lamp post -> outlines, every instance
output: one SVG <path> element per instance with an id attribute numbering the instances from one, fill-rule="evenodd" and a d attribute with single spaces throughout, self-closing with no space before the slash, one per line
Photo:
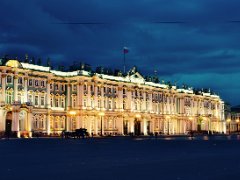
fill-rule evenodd
<path id="1" fill-rule="evenodd" d="M 71 133 L 73 130 L 73 118 L 75 118 L 76 113 L 77 112 L 72 110 L 69 112 L 71 119 L 71 124 L 70 122 L 71 128 Z"/>
<path id="2" fill-rule="evenodd" d="M 228 124 L 229 130 L 229 136 L 230 134 L 231 130 L 231 126 L 230 122 L 231 124 L 231 119 L 227 119 L 227 121 L 229 125 Z"/>
<path id="3" fill-rule="evenodd" d="M 103 131 L 102 118 L 105 114 L 104 112 L 99 112 L 99 115 L 101 119 L 101 133 L 100 131 L 101 134 L 99 135 L 103 136 Z"/>
<path id="4" fill-rule="evenodd" d="M 236 129 L 238 135 L 238 127 L 239 119 L 236 120 L 237 125 L 236 123 Z"/>

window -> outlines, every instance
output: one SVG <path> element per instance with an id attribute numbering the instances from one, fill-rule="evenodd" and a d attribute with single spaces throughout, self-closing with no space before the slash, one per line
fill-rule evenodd
<path id="1" fill-rule="evenodd" d="M 88 85 L 84 84 L 84 91 L 87 91 L 87 86 Z"/>
<path id="2" fill-rule="evenodd" d="M 55 107 L 59 107 L 59 97 L 57 95 L 55 98 Z"/>
<path id="3" fill-rule="evenodd" d="M 12 83 L 12 76 L 7 76 L 7 83 Z"/>
<path id="4" fill-rule="evenodd" d="M 44 87 L 45 87 L 45 81 L 41 81 L 41 86 Z"/>
<path id="5" fill-rule="evenodd" d="M 59 90 L 58 84 L 55 84 L 55 90 Z"/>
<path id="6" fill-rule="evenodd" d="M 126 109 L 126 101 L 124 99 L 123 104 L 123 109 Z"/>
<path id="7" fill-rule="evenodd" d="M 85 97 L 83 104 L 84 107 L 87 107 L 87 101 Z"/>
<path id="8" fill-rule="evenodd" d="M 41 96 L 41 106 L 44 106 L 44 96 Z"/>
<path id="9" fill-rule="evenodd" d="M 98 98 L 98 108 L 102 107 L 101 106 L 101 102 Z"/>
<path id="10" fill-rule="evenodd" d="M 35 80 L 35 86 L 36 86 L 40 85 L 38 84 L 38 80 Z"/>
<path id="11" fill-rule="evenodd" d="M 74 94 L 72 97 L 72 106 L 75 107 L 76 107 L 76 96 Z"/>
<path id="12" fill-rule="evenodd" d="M 29 86 L 32 86 L 32 79 L 29 79 Z"/>
<path id="13" fill-rule="evenodd" d="M 50 86 L 50 90 L 53 90 L 53 84 L 51 82 Z"/>
<path id="14" fill-rule="evenodd" d="M 53 107 L 53 97 L 51 97 L 50 102 L 51 107 Z"/>
<path id="15" fill-rule="evenodd" d="M 35 96 L 35 105 L 37 106 L 39 104 L 38 101 L 38 96 Z"/>
<path id="16" fill-rule="evenodd" d="M 75 85 L 72 86 L 74 92 L 75 91 L 77 90 L 77 86 Z"/>
<path id="17" fill-rule="evenodd" d="M 19 77 L 18 79 L 18 83 L 21 84 L 22 84 L 22 77 Z"/>
<path id="18" fill-rule="evenodd" d="M 6 94 L 6 98 L 7 104 L 11 104 L 13 101 L 13 92 L 11 91 L 7 91 Z"/>
<path id="19" fill-rule="evenodd" d="M 62 118 L 60 120 L 60 128 L 63 129 L 65 128 L 65 117 L 63 115 Z"/>
<path id="20" fill-rule="evenodd" d="M 124 87 L 123 91 L 123 95 L 126 95 L 126 89 Z"/>
<path id="21" fill-rule="evenodd" d="M 54 126 L 55 127 L 53 128 L 58 129 L 58 127 L 59 117 L 56 117 L 54 123 L 55 121 Z"/>
<path id="22" fill-rule="evenodd" d="M 61 85 L 61 91 L 64 91 L 65 90 L 64 85 Z"/>
<path id="23" fill-rule="evenodd" d="M 112 109 L 112 102 L 113 101 L 109 100 L 108 107 L 108 109 Z"/>
<path id="24" fill-rule="evenodd" d="M 91 107 L 94 108 L 94 101 L 95 100 L 91 99 Z"/>
<path id="25" fill-rule="evenodd" d="M 90 89 L 91 87 L 91 92 L 95 91 L 94 90 L 94 88 L 92 84 L 91 86 Z"/>
<path id="26" fill-rule="evenodd" d="M 28 102 L 32 102 L 32 95 L 28 95 Z"/>

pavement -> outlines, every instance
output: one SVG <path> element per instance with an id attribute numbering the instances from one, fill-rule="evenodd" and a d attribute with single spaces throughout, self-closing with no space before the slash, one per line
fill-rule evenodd
<path id="1" fill-rule="evenodd" d="M 77 139 L 45 138 L 19 139 L 4 139 L 0 140 L 0 180 L 23 179 L 32 179 L 36 180 L 51 179 L 58 180 L 65 179 L 91 179 L 118 180 L 132 179 L 130 180 L 153 179 L 170 180 L 174 179 L 179 180 L 183 179 L 196 180 L 205 180 L 214 179 L 218 180 L 225 179 L 238 179 L 240 176 L 240 138 L 236 135 L 231 136 L 198 136 L 191 139 L 188 137 L 174 137 L 170 136 L 158 137 L 109 137 L 99 138 Z"/>

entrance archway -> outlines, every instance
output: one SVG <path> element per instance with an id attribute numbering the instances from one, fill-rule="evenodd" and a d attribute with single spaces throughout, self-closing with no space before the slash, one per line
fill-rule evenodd
<path id="1" fill-rule="evenodd" d="M 141 124 L 139 120 L 135 119 L 134 124 L 134 133 L 137 137 L 138 136 L 141 134 Z"/>
<path id="2" fill-rule="evenodd" d="M 12 111 L 8 111 L 6 115 L 5 131 L 5 133 L 8 135 L 10 135 L 12 131 Z"/>

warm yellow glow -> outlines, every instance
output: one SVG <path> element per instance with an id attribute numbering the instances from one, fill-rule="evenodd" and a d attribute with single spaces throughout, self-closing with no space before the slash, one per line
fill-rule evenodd
<path id="1" fill-rule="evenodd" d="M 141 115 L 140 114 L 136 114 L 135 117 L 137 118 L 141 118 Z"/>
<path id="2" fill-rule="evenodd" d="M 104 116 L 106 114 L 103 112 L 99 112 L 99 116 Z"/>
<path id="3" fill-rule="evenodd" d="M 70 111 L 69 114 L 72 115 L 76 115 L 76 111 Z"/>
<path id="4" fill-rule="evenodd" d="M 15 68 L 22 68 L 22 67 L 21 63 L 16 60 L 8 60 L 6 64 L 6 66 L 12 67 Z"/>
<path id="5" fill-rule="evenodd" d="M 191 117 L 189 117 L 189 120 L 193 120 L 193 118 Z"/>
<path id="6" fill-rule="evenodd" d="M 236 122 L 239 123 L 239 119 L 237 119 Z"/>
<path id="7" fill-rule="evenodd" d="M 167 119 L 170 119 L 170 116 L 166 116 Z"/>
<path id="8" fill-rule="evenodd" d="M 230 123 L 231 121 L 231 119 L 227 119 L 227 122 Z"/>

